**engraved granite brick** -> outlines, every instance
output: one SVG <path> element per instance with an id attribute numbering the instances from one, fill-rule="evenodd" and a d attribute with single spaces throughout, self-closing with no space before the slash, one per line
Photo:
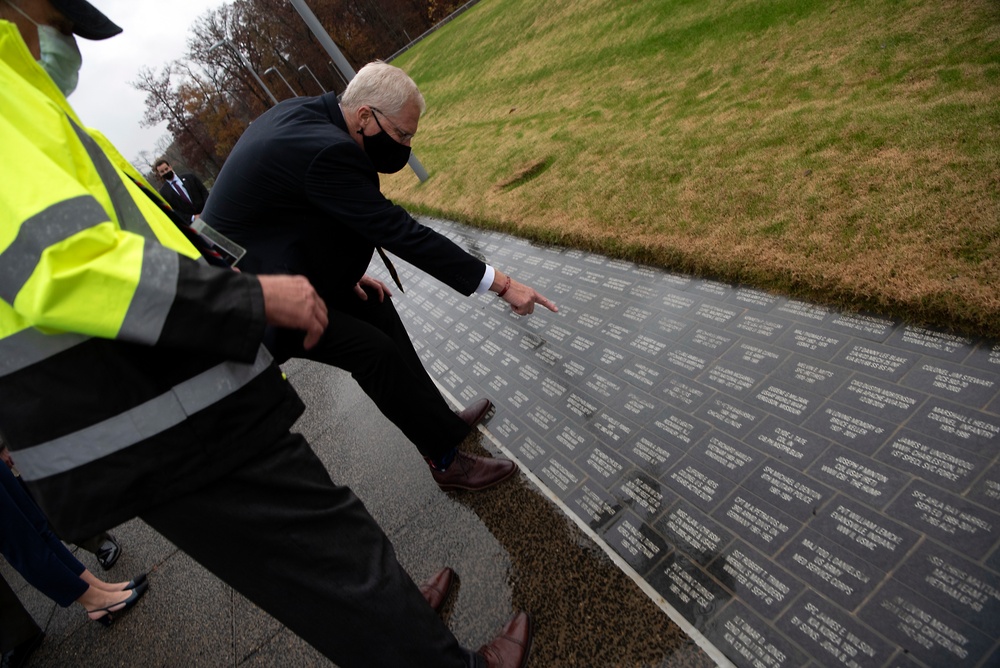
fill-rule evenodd
<path id="1" fill-rule="evenodd" d="M 737 488 L 711 515 L 736 535 L 763 552 L 773 556 L 801 527 L 802 523 L 776 507 L 766 502 L 745 490 Z"/>
<path id="2" fill-rule="evenodd" d="M 871 455 L 883 444 L 896 429 L 897 425 L 891 422 L 832 401 L 827 401 L 802 425 L 807 429 L 864 454 Z"/>
<path id="3" fill-rule="evenodd" d="M 681 340 L 691 328 L 697 326 L 691 319 L 680 316 L 676 316 L 669 313 L 657 313 L 651 319 L 647 320 L 641 331 L 654 335 L 660 338 L 675 342 Z"/>
<path id="4" fill-rule="evenodd" d="M 724 328 L 743 313 L 744 308 L 726 305 L 714 300 L 704 300 L 687 316 L 704 324 L 718 328 Z"/>
<path id="5" fill-rule="evenodd" d="M 636 390 L 627 386 L 609 401 L 609 405 L 618 413 L 624 416 L 637 426 L 641 428 L 647 424 L 663 410 L 662 405 L 650 395 L 644 392 Z"/>
<path id="6" fill-rule="evenodd" d="M 555 450 L 560 452 L 570 459 L 575 459 L 583 452 L 589 451 L 596 443 L 594 436 L 580 425 L 570 421 L 565 421 L 546 438 L 546 442 Z"/>
<path id="7" fill-rule="evenodd" d="M 988 634 L 994 634 L 998 631 L 997 622 L 1000 617 L 1000 575 L 975 564 L 957 553 L 930 541 L 924 541 L 899 568 L 896 577 L 902 583 L 923 595 L 937 605 Z"/>
<path id="8" fill-rule="evenodd" d="M 996 464 L 987 468 L 985 472 L 965 496 L 970 500 L 988 508 L 1000 508 L 1000 464 Z"/>
<path id="9" fill-rule="evenodd" d="M 854 611 L 876 587 L 882 583 L 887 575 L 859 556 L 845 549 L 838 543 L 805 528 L 778 554 L 777 561 L 807 584 L 813 590 L 819 592 L 849 611 Z"/>
<path id="10" fill-rule="evenodd" d="M 740 438 L 749 436 L 751 431 L 763 421 L 765 414 L 758 409 L 747 406 L 736 400 L 716 394 L 709 399 L 696 409 L 695 416 L 730 435 Z"/>
<path id="11" fill-rule="evenodd" d="M 691 504 L 681 500 L 671 508 L 655 525 L 657 531 L 667 539 L 670 543 L 690 556 L 701 565 L 706 565 L 719 555 L 732 539 L 732 534 L 717 522 Z"/>
<path id="12" fill-rule="evenodd" d="M 807 470 L 810 475 L 836 489 L 873 507 L 881 509 L 900 491 L 909 479 L 907 475 L 891 467 L 882 465 L 862 454 L 833 443 Z"/>
<path id="13" fill-rule="evenodd" d="M 584 360 L 591 368 L 602 369 L 608 373 L 617 375 L 622 368 L 631 360 L 632 354 L 618 346 L 599 341 L 578 359 Z"/>
<path id="14" fill-rule="evenodd" d="M 778 415 L 791 422 L 800 424 L 815 412 L 822 401 L 821 395 L 804 390 L 778 379 L 768 378 L 759 383 L 747 398 L 749 403 Z"/>
<path id="15" fill-rule="evenodd" d="M 917 354 L 900 350 L 872 342 L 854 340 L 845 345 L 831 361 L 836 364 L 855 371 L 893 382 L 898 382 L 916 362 L 918 358 Z"/>
<path id="16" fill-rule="evenodd" d="M 691 412 L 695 410 L 711 396 L 716 391 L 696 381 L 672 374 L 668 374 L 661 385 L 653 391 L 654 396 L 674 407 Z"/>
<path id="17" fill-rule="evenodd" d="M 706 385 L 731 396 L 742 398 L 752 395 L 752 390 L 765 380 L 766 375 L 735 364 L 718 361 L 709 365 L 706 369 L 697 379 Z"/>
<path id="18" fill-rule="evenodd" d="M 974 453 L 989 457 L 994 455 L 1000 442 L 1000 416 L 938 399 L 930 399 L 904 426 L 919 432 L 930 435 L 938 439 Z"/>
<path id="19" fill-rule="evenodd" d="M 972 351 L 976 343 L 971 339 L 966 337 L 910 325 L 905 325 L 898 328 L 889 339 L 888 343 L 898 348 L 912 351 L 955 362 L 965 359 Z"/>
<path id="20" fill-rule="evenodd" d="M 768 293 L 762 290 L 742 286 L 737 288 L 727 299 L 727 302 L 750 310 L 765 313 L 774 309 L 775 306 L 782 302 L 782 298 Z"/>
<path id="21" fill-rule="evenodd" d="M 664 352 L 659 363 L 669 370 L 675 372 L 680 373 L 692 379 L 701 374 L 708 365 L 712 356 L 682 345 L 678 345 Z"/>
<path id="22" fill-rule="evenodd" d="M 589 450 L 581 452 L 577 455 L 575 462 L 589 476 L 592 481 L 596 481 L 602 488 L 611 490 L 616 484 L 631 467 L 629 460 L 610 446 L 599 444 L 592 446 Z"/>
<path id="23" fill-rule="evenodd" d="M 633 513 L 626 510 L 619 512 L 617 517 L 603 534 L 604 540 L 631 566 L 641 574 L 647 573 L 651 567 L 669 553 L 670 547 L 660 534 Z"/>
<path id="24" fill-rule="evenodd" d="M 589 394 L 578 389 L 572 389 L 565 396 L 562 406 L 562 410 L 576 423 L 586 422 L 596 415 L 604 403 Z"/>
<path id="25" fill-rule="evenodd" d="M 652 569 L 646 577 L 650 585 L 676 610 L 696 628 L 702 629 L 724 606 L 733 597 L 701 568 L 685 556 L 673 551 Z"/>
<path id="26" fill-rule="evenodd" d="M 803 585 L 787 571 L 764 555 L 741 540 L 737 539 L 717 558 L 709 564 L 708 569 L 716 578 L 736 594 L 739 599 L 767 618 L 772 619 L 802 591 Z"/>
<path id="27" fill-rule="evenodd" d="M 665 369 L 654 363 L 641 360 L 632 359 L 625 363 L 618 373 L 619 377 L 623 379 L 631 385 L 646 392 L 653 393 L 656 387 L 661 384 L 668 375 Z"/>
<path id="28" fill-rule="evenodd" d="M 875 459 L 908 472 L 920 478 L 956 493 L 961 493 L 984 470 L 991 460 L 920 433 L 908 430 L 901 430 L 875 455 Z"/>
<path id="29" fill-rule="evenodd" d="M 900 562 L 919 537 L 915 531 L 857 502 L 842 496 L 837 496 L 829 502 L 809 524 L 810 528 L 865 559 L 880 570 L 889 572 Z"/>
<path id="30" fill-rule="evenodd" d="M 735 290 L 734 286 L 714 280 L 696 279 L 686 288 L 690 292 L 695 293 L 712 298 L 719 301 L 725 301 Z"/>
<path id="31" fill-rule="evenodd" d="M 667 488 L 657 479 L 652 477 L 637 469 L 631 469 L 617 483 L 612 493 L 619 502 L 630 509 L 645 521 L 651 521 L 656 517 L 677 498 L 675 494 Z"/>
<path id="32" fill-rule="evenodd" d="M 646 425 L 646 429 L 654 438 L 658 442 L 673 444 L 682 450 L 686 450 L 701 439 L 710 428 L 708 424 L 692 417 L 686 412 L 663 406 L 653 421 Z"/>
<path id="33" fill-rule="evenodd" d="M 882 380 L 856 374 L 830 397 L 852 409 L 858 409 L 868 414 L 899 424 L 912 416 L 926 399 L 926 395 Z"/>
<path id="34" fill-rule="evenodd" d="M 721 359 L 727 362 L 733 362 L 744 367 L 765 373 L 771 373 L 777 369 L 788 356 L 788 352 L 771 346 L 752 341 L 740 341 L 731 347 L 722 355 Z"/>
<path id="35" fill-rule="evenodd" d="M 586 428 L 602 442 L 616 449 L 620 448 L 637 434 L 639 429 L 636 425 L 626 418 L 607 408 L 603 408 L 597 411 L 591 420 L 586 424 Z"/>
<path id="36" fill-rule="evenodd" d="M 967 406 L 980 408 L 986 406 L 1000 392 L 1000 374 L 979 370 L 975 370 L 965 366 L 925 357 L 913 367 L 903 379 L 901 384 L 932 394 L 944 397 Z"/>
<path id="37" fill-rule="evenodd" d="M 663 478 L 664 482 L 676 493 L 706 512 L 711 512 L 720 501 L 728 496 L 736 486 L 734 482 L 710 468 L 705 466 L 698 458 L 686 456 L 677 463 Z"/>
<path id="38" fill-rule="evenodd" d="M 702 301 L 699 297 L 681 292 L 667 287 L 664 291 L 660 301 L 660 306 L 665 312 L 677 315 L 687 315 Z"/>
<path id="39" fill-rule="evenodd" d="M 638 433 L 629 441 L 621 447 L 621 452 L 643 472 L 654 479 L 659 479 L 683 454 L 683 450 L 650 433 L 645 429 L 640 429 Z"/>
<path id="40" fill-rule="evenodd" d="M 567 504 L 577 516 L 581 518 L 592 529 L 596 530 L 607 525 L 622 509 L 621 504 L 607 491 L 591 481 L 585 481 L 568 497 Z"/>
<path id="41" fill-rule="evenodd" d="M 746 444 L 716 430 L 712 430 L 707 434 L 693 447 L 688 451 L 692 457 L 697 457 L 704 465 L 728 478 L 734 482 L 740 482 L 750 474 L 764 456 Z"/>
<path id="42" fill-rule="evenodd" d="M 730 661 L 739 668 L 799 668 L 806 665 L 809 659 L 799 648 L 766 622 L 737 602 L 732 602 L 715 617 L 702 633 L 716 647 L 721 650 Z"/>
<path id="43" fill-rule="evenodd" d="M 875 315 L 865 314 L 835 313 L 825 322 L 825 328 L 837 332 L 872 341 L 883 342 L 889 337 L 897 323 L 894 320 Z"/>
<path id="44" fill-rule="evenodd" d="M 851 372 L 842 368 L 795 353 L 790 355 L 772 375 L 774 379 L 787 383 L 791 387 L 825 396 L 830 395 L 846 381 Z"/>
<path id="45" fill-rule="evenodd" d="M 793 322 L 773 315 L 767 315 L 756 312 L 746 312 L 727 326 L 727 330 L 766 343 L 775 344 L 782 334 L 793 327 Z"/>
<path id="46" fill-rule="evenodd" d="M 843 666 L 847 668 L 862 666 L 881 666 L 889 659 L 895 647 L 883 639 L 869 627 L 841 609 L 812 592 L 806 591 L 777 622 L 777 627 L 802 646 L 823 666 Z"/>
<path id="47" fill-rule="evenodd" d="M 552 453 L 545 462 L 534 471 L 538 477 L 552 492 L 565 501 L 587 476 L 577 466 L 558 453 Z"/>
<path id="48" fill-rule="evenodd" d="M 1000 515 L 960 497 L 931 486 L 920 480 L 913 480 L 908 486 L 889 506 L 886 511 L 888 515 L 930 535 L 971 558 L 979 559 L 986 555 L 995 544 L 1000 536 Z"/>
<path id="49" fill-rule="evenodd" d="M 832 498 L 834 493 L 831 489 L 809 476 L 776 460 L 767 458 L 742 482 L 742 487 L 801 521 L 808 521 Z"/>
<path id="50" fill-rule="evenodd" d="M 995 639 L 980 632 L 959 618 L 940 608 L 899 582 L 889 580 L 859 612 L 859 618 L 884 635 L 900 645 L 904 650 L 929 666 L 949 666 L 955 668 L 972 668 L 991 649 Z"/>
<path id="51" fill-rule="evenodd" d="M 678 341 L 698 354 L 713 358 L 719 357 L 738 340 L 737 335 L 706 325 L 698 325 L 687 331 L 686 335 Z"/>
<path id="52" fill-rule="evenodd" d="M 766 416 L 749 436 L 742 440 L 748 444 L 778 460 L 800 470 L 804 470 L 830 446 L 829 441 L 800 427 L 774 416 Z"/>
<path id="53" fill-rule="evenodd" d="M 527 466 L 529 470 L 534 471 L 545 464 L 552 449 L 545 441 L 531 433 L 524 433 L 523 437 L 519 439 L 513 449 L 517 457 L 523 465 Z M 494 433 L 492 424 L 489 432 Z"/>
<path id="54" fill-rule="evenodd" d="M 846 343 L 849 337 L 838 332 L 832 332 L 805 324 L 791 324 L 776 341 L 777 345 L 812 358 L 825 361 L 830 361 Z"/>

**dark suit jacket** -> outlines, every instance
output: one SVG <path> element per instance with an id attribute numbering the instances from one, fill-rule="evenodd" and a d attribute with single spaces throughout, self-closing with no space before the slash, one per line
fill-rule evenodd
<path id="1" fill-rule="evenodd" d="M 191 173 L 178 175 L 191 200 L 190 203 L 184 200 L 168 182 L 164 182 L 159 189 L 160 193 L 173 209 L 189 218 L 194 215 L 201 214 L 208 198 L 208 192 L 204 185 L 198 177 Z"/>
<path id="2" fill-rule="evenodd" d="M 439 233 L 417 222 L 404 210 L 385 198 L 380 191 L 378 174 L 364 151 L 350 137 L 334 93 L 323 96 L 285 100 L 254 121 L 240 138 L 216 180 L 202 217 L 208 224 L 248 249 L 240 265 L 245 272 L 305 274 L 328 303 L 343 298 L 366 271 L 377 245 L 398 256 L 466 295 L 473 293 L 485 274 L 485 264 Z"/>

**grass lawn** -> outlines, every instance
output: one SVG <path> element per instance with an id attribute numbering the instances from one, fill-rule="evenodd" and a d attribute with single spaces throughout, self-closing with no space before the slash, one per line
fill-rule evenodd
<path id="1" fill-rule="evenodd" d="M 429 103 L 413 148 L 432 176 L 420 184 L 409 170 L 382 180 L 386 195 L 415 212 L 437 215 L 528 237 L 845 307 L 873 311 L 973 335 L 1000 336 L 1000 5 L 994 0 L 833 0 L 484 0 L 393 62 L 415 78 Z"/>

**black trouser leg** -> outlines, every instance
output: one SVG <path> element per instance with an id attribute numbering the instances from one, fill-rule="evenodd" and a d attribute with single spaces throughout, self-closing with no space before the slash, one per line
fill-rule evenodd
<path id="1" fill-rule="evenodd" d="M 202 489 L 145 513 L 142 518 L 185 552 L 266 611 L 343 668 L 362 667 L 434 666 L 441 668 L 474 666 L 474 654 L 465 650 L 428 605 L 413 582 L 397 562 L 393 548 L 384 533 L 350 489 L 334 484 L 304 438 L 290 433 L 263 456 Z"/>
<path id="2" fill-rule="evenodd" d="M 425 457 L 437 459 L 461 443 L 469 432 L 468 426 L 452 411 L 425 370 L 390 299 L 381 302 L 372 294 L 366 302 L 352 295 L 345 300 L 330 305 L 330 323 L 320 342 L 312 350 L 297 352 L 294 356 L 303 357 L 348 370 L 382 413 L 400 429 Z"/>
<path id="3" fill-rule="evenodd" d="M 38 634 L 41 630 L 30 615 L 25 609 L 18 598 L 4 578 L 0 575 L 0 630 L 0 655 L 8 652 Z"/>

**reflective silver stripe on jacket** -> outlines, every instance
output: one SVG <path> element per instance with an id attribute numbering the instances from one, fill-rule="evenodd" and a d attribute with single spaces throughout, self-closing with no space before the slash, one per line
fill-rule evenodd
<path id="1" fill-rule="evenodd" d="M 0 297 L 12 305 L 15 299 L 41 260 L 42 255 L 49 247 L 93 226 L 109 220 L 106 212 L 94 198 L 88 195 L 61 201 L 26 219 L 20 227 L 14 240 L 0 255 Z"/>
<path id="2" fill-rule="evenodd" d="M 142 265 L 138 283 L 117 337 L 118 339 L 152 345 L 157 342 L 176 294 L 179 272 L 179 257 L 177 253 L 156 243 L 144 243 Z"/>
<path id="3" fill-rule="evenodd" d="M 253 365 L 234 362 L 224 362 L 175 386 L 172 390 L 118 415 L 51 441 L 16 451 L 17 468 L 25 480 L 37 480 L 75 469 L 139 443 L 179 424 L 192 415 L 242 388 L 270 366 L 272 358 L 262 345 Z"/>
<path id="4" fill-rule="evenodd" d="M 144 217 L 138 206 L 132 198 L 120 176 L 119 171 L 111 162 L 95 140 L 91 137 L 71 119 L 67 117 L 84 147 L 111 198 L 118 220 L 119 225 L 122 229 L 139 235 L 149 240 L 157 241 L 155 234 Z"/>
<path id="5" fill-rule="evenodd" d="M 90 339 L 90 337 L 78 334 L 68 333 L 47 335 L 34 328 L 28 328 L 0 340 L 0 377 L 22 370 L 82 343 Z"/>

